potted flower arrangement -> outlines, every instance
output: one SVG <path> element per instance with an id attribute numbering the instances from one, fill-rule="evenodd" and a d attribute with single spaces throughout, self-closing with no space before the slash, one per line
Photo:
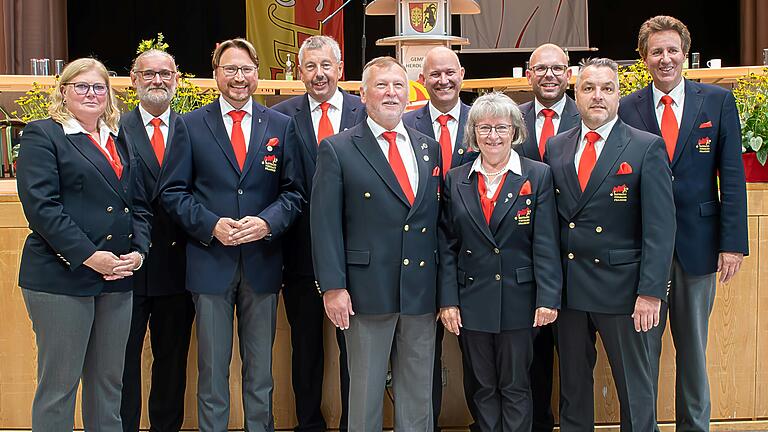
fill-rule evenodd
<path id="1" fill-rule="evenodd" d="M 740 117 L 742 136 L 742 157 L 744 164 L 746 177 L 748 182 L 768 182 L 768 169 L 765 165 L 768 158 L 768 68 L 764 68 L 761 74 L 752 73 L 738 80 L 737 84 L 733 91 Z"/>

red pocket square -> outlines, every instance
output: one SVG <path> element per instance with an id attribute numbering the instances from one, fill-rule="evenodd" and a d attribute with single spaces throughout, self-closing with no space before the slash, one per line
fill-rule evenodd
<path id="1" fill-rule="evenodd" d="M 267 144 L 267 146 L 276 147 L 279 145 L 279 139 L 276 137 L 272 137 L 274 138 L 270 138 Z"/>
<path id="2" fill-rule="evenodd" d="M 700 128 L 711 128 L 712 126 L 712 122 L 710 121 L 706 121 L 708 122 L 701 123 L 699 127 Z"/>
<path id="3" fill-rule="evenodd" d="M 631 174 L 633 171 L 631 165 L 626 162 L 622 162 L 616 174 L 618 175 Z"/>
<path id="4" fill-rule="evenodd" d="M 435 166 L 432 172 L 432 176 L 439 176 L 440 172 L 439 167 L 437 166 Z"/>
<path id="5" fill-rule="evenodd" d="M 519 195 L 523 196 L 524 195 L 529 195 L 532 193 L 530 181 L 526 180 L 522 186 L 520 190 Z"/>

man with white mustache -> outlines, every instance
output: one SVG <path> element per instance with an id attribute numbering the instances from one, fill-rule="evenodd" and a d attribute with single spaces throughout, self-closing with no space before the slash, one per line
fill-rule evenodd
<path id="1" fill-rule="evenodd" d="M 327 317 L 345 333 L 350 379 L 348 430 L 358 432 L 380 432 L 382 428 L 382 403 L 389 361 L 392 366 L 392 383 L 395 396 L 395 430 L 432 432 L 433 428 L 431 392 L 437 298 L 437 220 L 439 212 L 439 187 L 442 182 L 437 141 L 403 124 L 401 118 L 408 101 L 408 81 L 405 68 L 392 57 L 379 57 L 369 62 L 363 70 L 361 96 L 369 117 L 365 122 L 323 140 L 319 147 L 310 208 L 313 262 Z"/>
<path id="2" fill-rule="evenodd" d="M 582 119 L 582 125 L 548 139 L 544 159 L 552 169 L 559 219 L 564 282 L 562 307 L 557 332 L 560 361 L 560 431 L 571 432 L 594 430 L 593 370 L 596 362 L 596 337 L 599 333 L 607 354 L 619 398 L 621 432 L 650 432 L 655 424 L 655 407 L 648 350 L 649 330 L 658 325 L 661 302 L 666 299 L 667 282 L 674 248 L 675 218 L 671 174 L 661 138 L 628 126 L 618 119 L 619 93 L 618 66 L 612 60 L 600 58 L 586 61 L 576 83 L 576 103 Z"/>
<path id="3" fill-rule="evenodd" d="M 165 432 L 178 431 L 183 423 L 187 360 L 194 310 L 191 295 L 186 290 L 185 278 L 186 256 L 186 235 L 181 227 L 172 221 L 159 202 L 159 191 L 157 184 L 171 146 L 183 141 L 186 133 L 183 121 L 170 107 L 179 78 L 175 62 L 170 54 L 157 50 L 147 50 L 135 59 L 130 75 L 140 102 L 135 109 L 121 117 L 120 133 L 125 133 L 135 145 L 143 167 L 145 192 L 153 207 L 153 215 L 150 251 L 142 268 L 135 273 L 132 318 L 123 377 L 121 415 L 124 432 L 138 432 L 142 406 L 141 359 L 145 336 L 149 327 L 153 357 L 148 413 L 151 430 Z"/>
<path id="4" fill-rule="evenodd" d="M 422 108 L 408 112 L 403 115 L 403 123 L 438 141 L 441 148 L 441 165 L 444 176 L 451 168 L 475 161 L 478 153 L 469 151 L 463 138 L 466 121 L 470 107 L 460 101 L 460 93 L 465 72 L 456 53 L 445 47 L 435 47 L 429 51 L 425 57 L 419 80 L 426 88 L 430 98 L 429 102 Z M 438 324 L 436 331 L 435 360 L 433 374 L 432 394 L 434 423 L 435 430 L 439 430 L 438 419 L 441 411 L 442 393 L 442 342 L 444 334 L 444 327 Z M 465 369 L 464 384 L 468 394 L 473 394 L 476 385 L 472 374 L 469 369 Z M 474 420 L 475 407 L 473 401 L 468 401 L 469 410 Z"/>
<path id="5" fill-rule="evenodd" d="M 291 252 L 285 256 L 283 274 L 283 298 L 287 317 L 291 330 L 292 362 L 292 383 L 295 399 L 297 423 L 295 431 L 322 432 L 328 427 L 321 411 L 324 365 L 323 331 L 324 313 L 322 298 L 316 287 L 311 251 L 309 208 L 306 208 L 297 222 L 286 234 L 283 245 Z M 297 146 L 303 162 L 305 188 L 309 193 L 315 170 L 318 143 L 324 138 L 352 127 L 365 119 L 365 108 L 359 97 L 348 93 L 338 88 L 337 83 L 343 72 L 340 47 L 334 39 L 328 36 L 316 35 L 308 38 L 303 42 L 298 54 L 300 77 L 307 91 L 304 95 L 296 96 L 273 106 L 273 109 L 292 118 L 299 142 Z M 336 337 L 339 348 L 339 367 L 341 398 L 341 414 L 339 420 L 339 429 L 346 432 L 349 380 L 343 332 L 337 329 Z"/>

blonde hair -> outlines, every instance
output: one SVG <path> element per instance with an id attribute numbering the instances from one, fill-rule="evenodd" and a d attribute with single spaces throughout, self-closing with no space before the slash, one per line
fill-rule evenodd
<path id="1" fill-rule="evenodd" d="M 637 49 L 642 59 L 645 59 L 648 54 L 648 41 L 651 35 L 655 33 L 670 30 L 677 32 L 681 39 L 681 46 L 684 55 L 687 55 L 691 46 L 691 35 L 684 23 L 673 17 L 669 16 L 659 15 L 646 20 L 641 26 L 638 37 L 638 45 Z"/>
<path id="2" fill-rule="evenodd" d="M 63 90 L 64 86 L 77 76 L 82 73 L 89 71 L 96 71 L 103 78 L 108 89 L 105 111 L 101 114 L 100 119 L 104 121 L 109 128 L 113 130 L 118 130 L 119 119 L 120 115 L 113 92 L 107 70 L 103 64 L 97 60 L 92 58 L 80 58 L 69 63 L 62 72 L 54 90 L 51 94 L 50 99 L 49 114 L 53 120 L 62 124 L 75 117 L 69 110 L 66 105 L 63 94 Z"/>
<path id="3" fill-rule="evenodd" d="M 258 70 L 259 62 L 257 51 L 251 43 L 245 39 L 241 38 L 236 38 L 224 41 L 218 44 L 213 53 L 212 58 L 212 67 L 214 71 L 220 66 L 220 60 L 226 50 L 233 48 L 236 49 L 241 49 L 247 52 L 249 57 Z"/>

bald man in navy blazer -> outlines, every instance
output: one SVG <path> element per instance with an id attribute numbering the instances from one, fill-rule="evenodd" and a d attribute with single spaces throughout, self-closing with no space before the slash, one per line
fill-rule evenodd
<path id="1" fill-rule="evenodd" d="M 649 432 L 655 426 L 655 407 L 648 349 L 649 330 L 658 325 L 661 303 L 666 299 L 667 279 L 672 260 L 675 218 L 671 176 L 661 138 L 626 125 L 618 119 L 619 89 L 617 65 L 610 59 L 593 59 L 584 64 L 576 85 L 576 102 L 582 117 L 582 125 L 549 139 L 546 145 L 545 160 L 552 169 L 559 219 L 564 280 L 563 305 L 557 327 L 560 359 L 560 427 L 563 432 L 594 430 L 593 370 L 596 362 L 596 337 L 599 333 L 606 351 L 619 398 L 621 431 Z"/>
<path id="2" fill-rule="evenodd" d="M 442 180 L 438 159 L 440 155 L 436 141 L 402 124 L 401 116 L 407 102 L 408 81 L 404 66 L 391 57 L 380 57 L 369 62 L 364 69 L 361 93 L 369 118 L 355 127 L 325 139 L 320 144 L 311 200 L 311 226 L 314 267 L 328 318 L 345 333 L 350 375 L 349 430 L 357 432 L 380 432 L 382 428 L 382 404 L 389 361 L 392 366 L 392 383 L 395 395 L 395 430 L 433 431 L 431 392 L 436 307 L 438 189 Z"/>
<path id="3" fill-rule="evenodd" d="M 172 146 L 163 178 L 162 202 L 171 217 L 185 229 L 189 238 L 187 246 L 187 288 L 193 293 L 196 309 L 196 325 L 198 344 L 198 419 L 201 431 L 227 431 L 229 416 L 229 370 L 232 352 L 234 314 L 236 310 L 243 372 L 243 399 L 246 430 L 265 432 L 275 430 L 272 409 L 272 347 L 274 339 L 277 296 L 282 280 L 282 250 L 280 238 L 298 217 L 304 203 L 300 163 L 289 118 L 252 101 L 251 95 L 256 90 L 258 58 L 252 44 L 242 39 L 232 39 L 219 44 L 213 55 L 214 74 L 221 98 L 184 116 L 190 141 Z"/>
<path id="4" fill-rule="evenodd" d="M 665 141 L 673 177 L 673 188 L 677 213 L 677 230 L 668 307 L 662 308 L 661 325 L 652 332 L 651 355 L 655 388 L 658 384 L 658 365 L 662 347 L 662 338 L 668 313 L 676 354 L 676 424 L 678 430 L 709 431 L 711 406 L 706 357 L 709 319 L 716 294 L 716 272 L 720 272 L 720 283 L 727 283 L 738 271 L 744 256 L 748 254 L 746 187 L 741 154 L 741 129 L 734 97 L 731 92 L 718 86 L 697 83 L 682 77 L 683 64 L 691 44 L 691 37 L 685 25 L 674 17 L 658 16 L 648 20 L 642 25 L 638 39 L 638 49 L 653 78 L 653 84 L 622 98 L 619 115 L 627 124 L 663 137 Z"/>
<path id="5" fill-rule="evenodd" d="M 295 400 L 297 421 L 296 431 L 312 431 L 323 432 L 327 426 L 321 410 L 324 367 L 323 329 L 324 313 L 322 299 L 316 288 L 311 248 L 309 207 L 305 210 L 297 222 L 286 234 L 283 246 L 291 252 L 285 255 L 283 297 L 287 318 L 291 327 L 292 363 L 292 382 Z M 302 160 L 304 187 L 309 192 L 315 171 L 318 143 L 324 133 L 337 133 L 348 129 L 365 120 L 365 108 L 359 97 L 338 89 L 337 84 L 343 70 L 339 44 L 329 36 L 317 35 L 308 38 L 303 42 L 298 55 L 300 76 L 308 93 L 294 97 L 273 106 L 273 109 L 292 118 L 298 140 L 297 144 Z M 346 431 L 349 381 L 343 333 L 337 329 L 336 333 L 339 350 L 341 405 L 339 430 Z M 320 124 L 327 120 L 331 126 L 330 130 L 324 129 Z"/>

